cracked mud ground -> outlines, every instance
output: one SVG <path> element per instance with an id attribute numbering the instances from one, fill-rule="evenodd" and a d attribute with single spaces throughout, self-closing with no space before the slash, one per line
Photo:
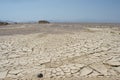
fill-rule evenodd
<path id="1" fill-rule="evenodd" d="M 92 28 L 87 25 L 86 24 L 84 27 L 80 27 L 84 25 L 77 24 L 50 24 L 46 25 L 32 24 L 26 24 L 28 25 L 22 24 L 23 25 L 16 24 L 18 25 L 11 25 L 4 28 L 0 28 L 0 34 L 1 32 L 0 41 L 0 79 L 7 80 L 120 80 L 120 28 L 118 27 L 106 27 L 106 24 L 102 27 L 96 27 L 94 24 Z M 4 32 L 6 33 L 2 33 L 2 31 Z M 16 26 L 18 27 L 13 27 Z"/>

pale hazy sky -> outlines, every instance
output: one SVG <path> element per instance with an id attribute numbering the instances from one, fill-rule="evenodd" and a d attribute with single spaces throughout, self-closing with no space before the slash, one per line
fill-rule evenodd
<path id="1" fill-rule="evenodd" d="M 58 21 L 62 21 L 83 22 L 115 22 L 120 23 L 120 0 L 0 0 L 0 20 L 19 21 L 35 21 L 43 19 L 42 20 Z"/>

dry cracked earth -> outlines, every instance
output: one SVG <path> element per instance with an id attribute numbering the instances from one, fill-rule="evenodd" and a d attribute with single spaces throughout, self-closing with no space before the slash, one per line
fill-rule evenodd
<path id="1" fill-rule="evenodd" d="M 95 24 L 97 25 L 89 24 L 82 25 L 80 24 L 47 24 L 43 25 L 37 24 L 17 24 L 15 25 L 11 25 L 5 26 L 0 28 L 0 76 L 0 80 L 120 80 L 120 27 L 115 25 L 111 28 L 110 25 L 101 25 Z"/>

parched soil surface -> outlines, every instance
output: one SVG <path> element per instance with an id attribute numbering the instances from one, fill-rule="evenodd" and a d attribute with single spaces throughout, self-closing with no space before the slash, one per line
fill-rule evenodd
<path id="1" fill-rule="evenodd" d="M 119 25 L 107 24 L 13 24 L 15 25 L 0 26 L 0 80 L 4 79 L 5 80 L 120 80 L 120 29 Z"/>

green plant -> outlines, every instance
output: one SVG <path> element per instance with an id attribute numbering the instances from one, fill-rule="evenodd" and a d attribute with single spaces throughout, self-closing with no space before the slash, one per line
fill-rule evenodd
<path id="1" fill-rule="evenodd" d="M 45 20 L 41 20 L 39 21 L 38 22 L 38 23 L 43 24 L 49 24 L 50 22 Z"/>

